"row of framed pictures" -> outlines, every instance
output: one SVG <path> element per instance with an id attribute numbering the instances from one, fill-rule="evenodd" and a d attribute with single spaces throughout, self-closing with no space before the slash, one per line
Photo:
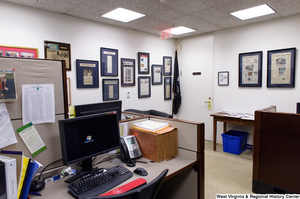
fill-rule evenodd
<path id="1" fill-rule="evenodd" d="M 295 88 L 295 59 L 296 48 L 286 48 L 288 49 L 283 49 L 268 51 L 267 67 L 267 87 L 276 87 Z M 243 53 L 239 54 L 239 87 L 262 87 L 262 50 L 257 52 Z M 223 86 L 229 85 L 229 71 L 222 71 L 218 73 L 218 85 Z"/>
<path id="2" fill-rule="evenodd" d="M 119 98 L 119 79 L 102 79 L 102 89 L 103 101 L 116 100 L 120 99 Z M 138 98 L 142 98 L 151 97 L 151 89 L 150 76 L 141 76 L 139 77 L 138 78 Z M 164 100 L 171 100 L 171 77 L 164 77 Z"/>

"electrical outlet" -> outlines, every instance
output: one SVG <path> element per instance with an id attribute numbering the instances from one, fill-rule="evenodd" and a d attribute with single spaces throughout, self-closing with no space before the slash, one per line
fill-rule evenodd
<path id="1" fill-rule="evenodd" d="M 130 98 L 130 93 L 131 92 L 127 91 L 127 98 Z"/>

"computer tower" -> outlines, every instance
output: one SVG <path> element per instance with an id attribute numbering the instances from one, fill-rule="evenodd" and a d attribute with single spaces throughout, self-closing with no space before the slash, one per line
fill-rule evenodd
<path id="1" fill-rule="evenodd" d="M 5 165 L 1 160 L 0 162 L 0 199 L 7 199 L 6 189 L 6 185 L 5 170 Z"/>

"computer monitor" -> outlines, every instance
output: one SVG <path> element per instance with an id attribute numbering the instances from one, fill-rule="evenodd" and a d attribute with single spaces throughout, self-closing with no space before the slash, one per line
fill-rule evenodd
<path id="1" fill-rule="evenodd" d="M 119 148 L 120 139 L 119 126 L 118 119 L 116 114 L 95 114 L 69 119 L 59 120 L 59 129 L 60 133 L 61 145 L 63 164 L 67 165 L 81 161 L 82 165 L 82 171 L 92 171 L 92 157 L 103 154 L 108 152 Z"/>
<path id="2" fill-rule="evenodd" d="M 121 120 L 122 102 L 123 101 L 114 101 L 110 102 L 107 102 L 90 104 L 78 105 L 75 106 L 75 117 L 83 116 L 92 114 L 101 113 L 112 113 L 116 112 L 118 117 L 118 120 Z"/>

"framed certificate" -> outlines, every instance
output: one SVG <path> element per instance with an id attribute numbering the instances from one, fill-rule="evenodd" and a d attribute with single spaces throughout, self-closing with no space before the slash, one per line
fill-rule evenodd
<path id="1" fill-rule="evenodd" d="M 103 87 L 102 91 L 103 97 L 103 101 L 116 100 L 120 99 L 119 98 L 119 79 L 102 79 L 102 87 Z"/>
<path id="2" fill-rule="evenodd" d="M 288 48 L 290 49 L 285 49 L 268 51 L 268 58 L 267 63 L 268 67 L 267 72 L 267 87 L 281 87 L 294 88 L 295 86 L 295 62 L 296 58 L 295 51 L 296 53 L 296 48 Z"/>
<path id="3" fill-rule="evenodd" d="M 138 74 L 149 74 L 149 63 L 150 57 L 149 53 L 139 52 L 138 53 Z"/>
<path id="4" fill-rule="evenodd" d="M 122 58 L 121 61 L 121 86 L 135 86 L 135 61 L 134 59 L 130 59 Z"/>
<path id="5" fill-rule="evenodd" d="M 152 65 L 152 85 L 158 85 L 162 84 L 162 65 Z"/>
<path id="6" fill-rule="evenodd" d="M 76 60 L 77 74 L 77 88 L 98 88 L 99 86 L 99 78 L 98 61 L 84 60 Z"/>
<path id="7" fill-rule="evenodd" d="M 171 76 L 172 74 L 172 57 L 164 56 L 163 59 L 163 72 L 164 76 Z"/>
<path id="8" fill-rule="evenodd" d="M 260 52 L 255 52 L 243 53 L 239 54 L 239 87 L 261 87 L 262 81 L 262 51 L 258 51 Z"/>
<path id="9" fill-rule="evenodd" d="M 218 72 L 218 85 L 221 86 L 228 86 L 229 84 L 229 72 L 227 71 L 220 71 L 222 72 Z"/>
<path id="10" fill-rule="evenodd" d="M 118 50 L 114 49 L 104 48 L 103 47 L 100 49 L 101 63 L 101 76 L 118 76 Z"/>
<path id="11" fill-rule="evenodd" d="M 164 77 L 164 100 L 171 100 L 171 77 Z"/>
<path id="12" fill-rule="evenodd" d="M 138 98 L 152 97 L 151 96 L 151 89 L 150 80 L 150 76 L 147 76 L 143 77 L 138 77 Z"/>
<path id="13" fill-rule="evenodd" d="M 66 69 L 67 71 L 71 71 L 71 52 L 70 44 L 66 43 L 62 43 L 53 41 L 44 41 L 44 48 L 45 58 L 48 59 L 61 60 L 65 60 L 66 65 Z"/>

